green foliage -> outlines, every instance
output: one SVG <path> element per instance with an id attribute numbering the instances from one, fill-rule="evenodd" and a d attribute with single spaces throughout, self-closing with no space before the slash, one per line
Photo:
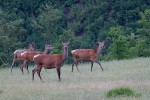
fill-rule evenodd
<path id="1" fill-rule="evenodd" d="M 106 95 L 107 97 L 111 97 L 124 96 L 140 96 L 140 94 L 138 94 L 133 90 L 131 88 L 125 87 L 119 87 L 121 88 L 117 88 L 109 90 Z"/>
<path id="2" fill-rule="evenodd" d="M 109 47 L 108 52 L 108 57 L 107 55 L 106 60 L 115 59 L 119 59 L 117 60 L 121 59 L 128 58 L 129 50 L 128 52 L 129 48 L 129 45 L 127 41 L 127 37 L 124 36 L 124 33 L 121 27 L 113 27 L 111 28 L 109 33 L 112 39 L 112 45 Z"/>
<path id="3" fill-rule="evenodd" d="M 146 44 L 146 40 L 142 39 L 141 39 L 137 40 L 137 41 L 135 45 L 136 46 L 132 48 L 133 50 L 133 52 L 132 53 L 137 56 L 141 57 L 142 56 L 146 57 L 149 56 L 150 52 L 149 50 L 150 50 L 147 46 Z"/>
<path id="4" fill-rule="evenodd" d="M 0 53 L 0 65 L 3 65 L 7 62 L 5 62 L 7 59 L 7 55 L 5 53 L 1 52 Z"/>
<path id="5" fill-rule="evenodd" d="M 21 19 L 16 19 L 18 20 L 11 19 L 11 16 L 7 13 L 3 11 L 0 8 L 0 18 L 1 16 L 0 22 L 3 22 L 1 23 L 0 24 L 0 40 L 1 38 L 0 47 L 1 47 L 4 49 L 1 51 L 3 55 L 1 59 L 1 60 L 4 61 L 2 62 L 7 64 L 11 62 L 10 61 L 11 53 L 10 55 L 11 49 L 12 51 L 15 47 L 16 46 L 21 43 L 18 41 L 17 40 L 17 36 L 21 35 L 19 34 L 23 34 L 27 31 L 23 28 L 23 20 Z M 5 54 L 5 58 L 4 56 Z"/>
<path id="6" fill-rule="evenodd" d="M 75 36 L 74 35 L 73 31 L 71 30 L 65 30 L 64 29 L 63 34 L 62 33 L 59 37 L 59 39 L 61 42 L 72 41 Z"/>
<path id="7" fill-rule="evenodd" d="M 36 21 L 34 21 L 34 25 L 36 30 L 37 28 L 40 32 L 41 34 L 42 32 L 41 36 L 47 41 L 54 41 L 58 40 L 58 35 L 56 34 L 59 34 L 60 35 L 62 31 L 60 30 L 62 30 L 61 26 L 56 25 L 60 23 L 61 23 L 63 15 L 61 11 L 52 7 L 51 5 L 43 5 L 41 9 L 42 10 L 39 16 L 38 16 Z"/>
<path id="8" fill-rule="evenodd" d="M 0 43 L 1 51 L 5 54 L 6 58 L 10 58 L 3 61 L 6 63 L 11 62 L 13 52 L 17 49 L 22 48 L 26 48 L 29 42 L 35 42 L 36 50 L 43 51 L 46 42 L 50 43 L 56 48 L 51 53 L 61 53 L 62 50 L 61 45 L 61 41 L 70 41 L 69 52 L 74 49 L 83 48 L 91 48 L 95 49 L 97 47 L 96 42 L 105 40 L 106 38 L 110 38 L 105 47 L 102 53 L 101 58 L 105 58 L 106 60 L 117 59 L 121 59 L 137 57 L 142 56 L 150 56 L 150 18 L 149 1 L 136 0 L 117 0 L 113 1 L 109 0 L 66 0 L 62 1 L 56 0 L 12 0 L 0 0 L 0 37 L 1 41 Z M 72 58 L 70 55 L 68 62 L 72 62 Z"/>
<path id="9" fill-rule="evenodd" d="M 141 17 L 141 21 L 140 19 L 138 22 L 141 26 L 141 27 L 137 29 L 137 31 L 139 38 L 137 42 L 137 45 L 136 46 L 138 50 L 139 48 L 138 52 L 138 56 L 150 56 L 150 10 L 148 9 L 146 10 L 142 13 L 140 13 Z"/>

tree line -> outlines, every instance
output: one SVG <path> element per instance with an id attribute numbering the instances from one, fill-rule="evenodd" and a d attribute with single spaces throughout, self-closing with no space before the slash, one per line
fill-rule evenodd
<path id="1" fill-rule="evenodd" d="M 34 42 L 36 46 L 36 50 L 43 51 L 45 43 L 47 42 L 51 44 L 56 48 L 50 53 L 62 53 L 62 48 L 61 41 L 70 41 L 69 50 L 70 51 L 74 49 L 81 48 L 90 48 L 97 49 L 97 41 L 102 41 L 108 39 L 104 49 L 99 59 L 104 60 L 121 59 L 125 59 L 137 57 L 145 57 L 150 56 L 150 0 L 62 0 L 4 0 L 0 0 L 0 54 L 0 67 L 8 66 L 12 62 L 13 56 L 13 52 L 17 49 L 21 49 L 26 48 L 30 42 Z M 66 62 L 71 63 L 72 61 L 72 57 L 69 52 L 69 58 Z"/>

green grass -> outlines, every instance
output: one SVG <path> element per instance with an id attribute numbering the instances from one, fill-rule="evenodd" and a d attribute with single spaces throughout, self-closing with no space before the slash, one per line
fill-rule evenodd
<path id="1" fill-rule="evenodd" d="M 117 87 L 119 88 L 112 89 L 107 92 L 106 96 L 109 97 L 123 96 L 136 96 L 134 97 L 140 96 L 140 93 L 137 93 L 132 89 L 128 87 Z"/>
<path id="2" fill-rule="evenodd" d="M 36 81 L 32 82 L 32 78 L 31 71 L 34 67 L 30 67 L 30 71 L 29 75 L 25 69 L 24 71 L 24 75 L 21 74 L 21 70 L 19 68 L 15 68 L 13 69 L 13 73 L 11 74 L 10 68 L 1 69 L 0 72 L 0 100 L 149 100 L 150 96 L 150 57 L 148 58 L 139 58 L 127 60 L 113 61 L 109 61 L 101 62 L 102 65 L 104 69 L 102 73 L 100 66 L 99 68 L 98 64 L 94 63 L 93 71 L 91 73 L 90 68 L 91 64 L 90 63 L 84 64 L 79 64 L 78 68 L 79 66 L 80 74 L 74 67 L 74 71 L 72 74 L 71 69 L 71 65 L 64 65 L 61 70 L 61 76 L 62 80 L 60 83 L 58 80 L 57 74 L 55 69 L 47 70 L 47 72 L 43 69 L 41 72 L 41 76 L 43 79 L 44 83 L 41 83 L 41 82 L 36 73 L 35 74 L 35 80 Z M 107 98 L 106 93 L 110 90 L 115 88 L 117 87 L 129 87 L 141 94 L 141 96 L 137 97 L 132 96 L 128 97 L 123 97 Z"/>

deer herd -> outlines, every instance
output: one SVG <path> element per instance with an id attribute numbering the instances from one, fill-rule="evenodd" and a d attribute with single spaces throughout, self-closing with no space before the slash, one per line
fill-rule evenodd
<path id="1" fill-rule="evenodd" d="M 31 44 L 30 42 L 28 49 L 18 50 L 17 49 L 14 53 L 14 56 L 13 61 L 11 67 L 11 73 L 13 68 L 13 67 L 16 60 L 20 60 L 24 62 L 23 63 L 20 67 L 20 68 L 23 74 L 23 68 L 26 68 L 29 74 L 28 66 L 28 62 L 34 62 L 36 66 L 32 71 L 32 80 L 34 80 L 34 75 L 36 71 L 41 81 L 42 82 L 43 82 L 40 74 L 42 68 L 49 69 L 51 69 L 56 68 L 56 69 L 58 76 L 59 81 L 61 81 L 61 68 L 68 57 L 68 48 L 69 42 L 62 42 L 63 48 L 63 53 L 61 54 L 48 54 L 49 51 L 53 50 L 53 47 L 50 45 L 46 43 L 45 46 L 45 50 L 43 52 L 35 51 L 35 46 L 33 42 Z M 98 57 L 102 50 L 105 44 L 105 41 L 101 42 L 98 42 L 98 48 L 96 50 L 92 49 L 76 49 L 71 51 L 72 56 L 73 56 L 72 71 L 73 73 L 74 64 L 75 64 L 78 71 L 79 71 L 78 66 L 78 62 L 81 61 L 90 61 L 91 63 L 91 70 L 92 72 L 93 64 L 94 62 L 98 63 L 102 71 L 103 71 L 103 68 L 98 60 Z"/>

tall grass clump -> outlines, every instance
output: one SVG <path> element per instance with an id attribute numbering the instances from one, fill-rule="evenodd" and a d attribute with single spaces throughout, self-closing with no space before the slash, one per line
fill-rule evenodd
<path id="1" fill-rule="evenodd" d="M 141 95 L 137 93 L 132 89 L 128 87 L 120 87 L 118 88 L 112 89 L 107 92 L 106 96 L 109 97 L 123 96 L 135 96 L 136 97 Z"/>

